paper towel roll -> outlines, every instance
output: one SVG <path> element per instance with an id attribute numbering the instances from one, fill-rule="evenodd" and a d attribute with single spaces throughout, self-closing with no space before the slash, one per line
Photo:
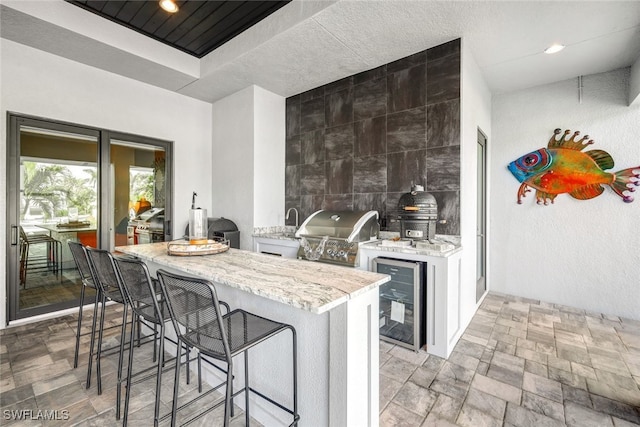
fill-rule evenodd
<path id="1" fill-rule="evenodd" d="M 195 244 L 207 241 L 208 237 L 208 226 L 207 213 L 206 209 L 190 209 L 189 216 L 189 237 L 190 243 Z"/>

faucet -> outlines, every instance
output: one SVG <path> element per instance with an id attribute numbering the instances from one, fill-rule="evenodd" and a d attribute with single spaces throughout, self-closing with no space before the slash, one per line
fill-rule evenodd
<path id="1" fill-rule="evenodd" d="M 290 216 L 290 214 L 292 210 L 294 211 L 296 216 L 295 219 L 295 224 L 296 230 L 297 230 L 299 226 L 298 221 L 299 223 L 299 215 L 298 210 L 294 207 L 288 209 L 286 215 L 285 219 L 288 220 Z"/>

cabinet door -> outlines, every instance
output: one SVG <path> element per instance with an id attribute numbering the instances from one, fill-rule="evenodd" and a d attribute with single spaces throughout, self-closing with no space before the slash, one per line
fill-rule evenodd
<path id="1" fill-rule="evenodd" d="M 298 246 L 299 246 L 297 242 L 283 241 L 276 239 L 265 239 L 261 238 L 259 239 L 255 239 L 255 251 L 261 253 L 293 259 L 297 258 Z"/>

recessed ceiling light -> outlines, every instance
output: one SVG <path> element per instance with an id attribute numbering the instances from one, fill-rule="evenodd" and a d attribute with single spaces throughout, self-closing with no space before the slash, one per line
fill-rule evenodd
<path id="1" fill-rule="evenodd" d="M 546 49 L 545 48 L 544 53 L 549 54 L 553 54 L 559 52 L 565 48 L 565 46 L 560 44 L 553 44 Z"/>
<path id="2" fill-rule="evenodd" d="M 173 13 L 177 12 L 178 11 L 178 7 L 174 0 L 160 0 L 159 3 L 161 8 L 168 12 Z"/>

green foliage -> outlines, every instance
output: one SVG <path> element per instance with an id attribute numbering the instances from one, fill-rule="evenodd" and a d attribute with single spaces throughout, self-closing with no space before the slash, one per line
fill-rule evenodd
<path id="1" fill-rule="evenodd" d="M 23 196 L 24 204 L 22 210 L 22 218 L 28 212 L 30 207 L 38 207 L 43 211 L 45 219 L 67 215 L 68 207 L 77 207 L 79 214 L 89 214 L 97 201 L 97 193 L 96 188 L 97 178 L 95 169 L 84 169 L 87 177 L 75 176 L 67 166 L 47 164 L 25 161 L 23 165 Z"/>
<path id="2" fill-rule="evenodd" d="M 136 201 L 144 198 L 153 205 L 154 203 L 154 176 L 152 171 L 147 172 L 137 171 L 132 171 L 130 174 L 130 201 Z"/>

